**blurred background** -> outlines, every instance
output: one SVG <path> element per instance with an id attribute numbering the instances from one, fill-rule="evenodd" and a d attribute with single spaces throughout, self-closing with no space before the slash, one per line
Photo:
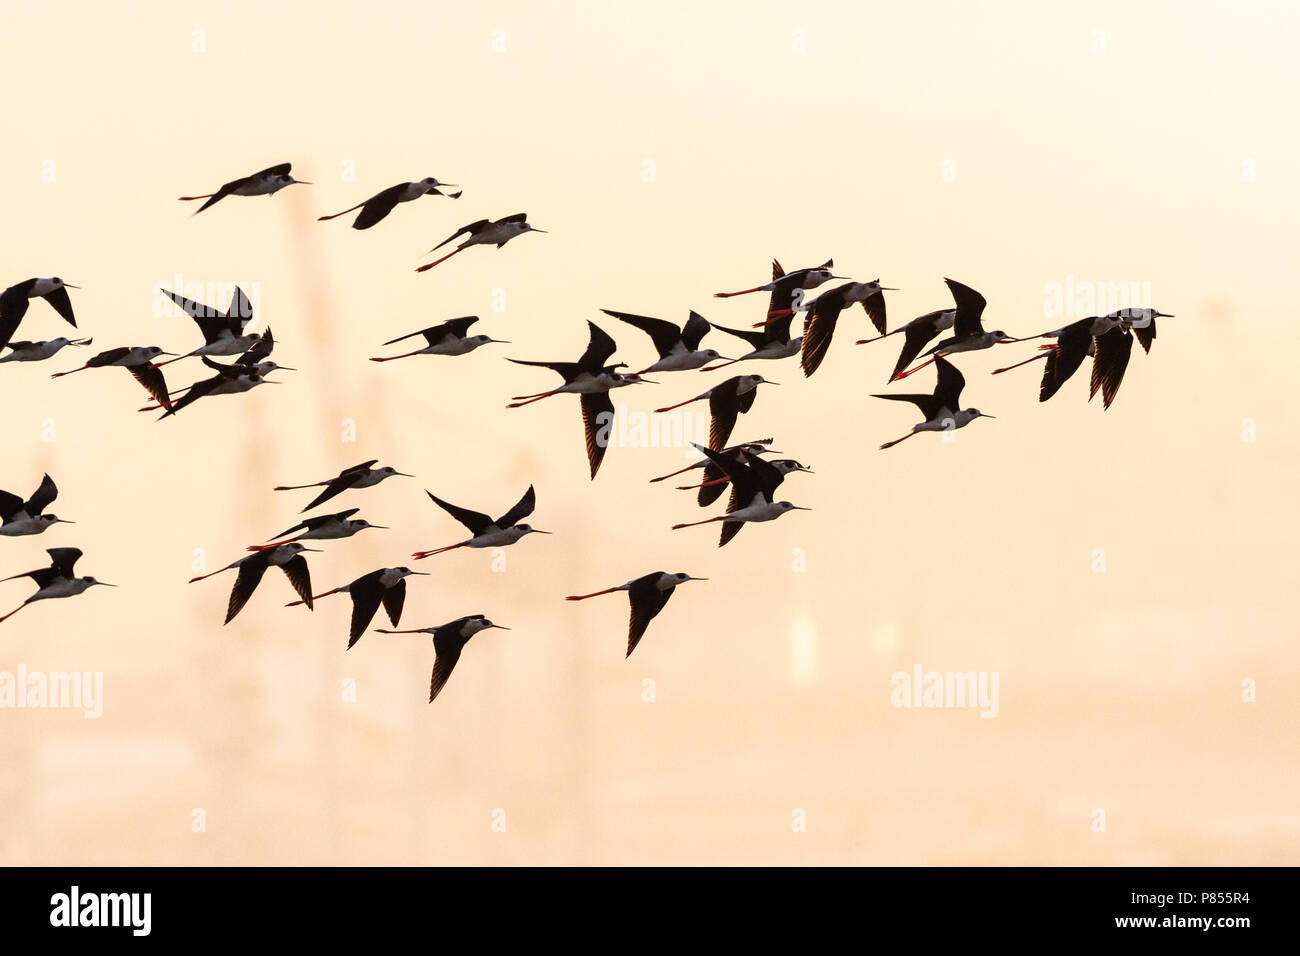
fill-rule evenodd
<path id="1" fill-rule="evenodd" d="M 1287 3 L 590 4 L 48 3 L 18 1 L 0 10 L 0 59 L 10 134 L 0 160 L 7 228 L 0 285 L 56 274 L 83 288 L 72 297 L 90 348 L 3 369 L 2 488 L 27 496 L 48 470 L 70 525 L 0 542 L 0 577 L 44 564 L 44 547 L 82 547 L 81 571 L 121 585 L 26 610 L 0 634 L 0 670 L 103 672 L 103 711 L 0 709 L 0 862 L 8 864 L 1296 864 L 1300 847 L 1295 469 L 1300 457 L 1287 356 L 1294 350 L 1300 13 Z M 792 361 L 651 376 L 663 383 L 615 392 L 622 421 L 694 395 L 737 370 L 772 377 L 734 438 L 766 437 L 817 472 L 790 478 L 781 495 L 815 510 L 751 528 L 721 551 L 713 528 L 668 529 L 708 514 L 658 476 L 688 462 L 683 447 L 613 447 L 590 482 L 576 398 L 505 410 L 507 397 L 553 387 L 555 376 L 504 359 L 575 360 L 595 318 L 634 370 L 654 360 L 649 339 L 599 308 L 742 327 L 762 318 L 767 297 L 711 298 L 767 280 L 773 256 L 792 269 L 834 258 L 837 273 L 888 284 L 890 326 L 949 304 L 944 275 L 984 292 L 987 326 L 1026 336 L 1064 325 L 1052 289 L 1137 285 L 1165 313 L 1151 355 L 1136 350 L 1114 406 L 1087 400 L 1087 370 L 1040 406 L 1037 366 L 991 378 L 989 371 L 1033 353 L 1029 343 L 961 357 L 966 401 L 999 418 L 878 452 L 915 422 L 914 408 L 880 400 L 901 339 L 855 347 L 871 330 L 861 309 L 844 314 L 827 362 L 807 381 Z M 413 475 L 334 499 L 393 531 L 368 531 L 309 557 L 317 592 L 464 535 L 423 493 L 498 515 L 535 484 L 537 535 L 504 553 L 457 551 L 418 563 L 402 625 L 417 628 L 480 612 L 514 629 L 475 637 L 435 705 L 426 703 L 433 650 L 427 637 L 369 634 L 347 652 L 348 599 L 334 596 L 307 613 L 274 570 L 231 626 L 220 626 L 233 574 L 186 585 L 294 522 L 311 492 L 275 493 L 373 457 Z M 148 396 L 120 369 L 48 378 L 114 345 L 197 346 L 194 324 L 157 300 L 160 284 L 224 308 L 237 282 L 275 333 L 282 385 L 204 401 L 163 423 L 136 411 Z M 890 675 L 915 668 L 999 674 L 999 712 L 892 707 Z M 680 589 L 626 661 L 627 599 L 563 600 L 658 569 L 711 578 Z M 387 339 L 466 313 L 483 317 L 475 331 L 512 341 L 465 356 L 368 363 Z M 415 274 L 422 253 L 466 223 L 521 212 L 546 231 Z M 317 218 L 424 175 L 464 185 L 463 199 L 418 199 L 364 233 Z M 222 202 L 195 218 L 186 196 L 285 160 L 312 185 Z M 18 338 L 53 338 L 68 329 L 44 303 L 32 305 Z M 0 585 L 0 614 L 29 594 L 27 581 Z M 175 388 L 203 376 L 190 359 L 166 369 Z M 738 342 L 716 331 L 703 344 L 733 356 Z"/>

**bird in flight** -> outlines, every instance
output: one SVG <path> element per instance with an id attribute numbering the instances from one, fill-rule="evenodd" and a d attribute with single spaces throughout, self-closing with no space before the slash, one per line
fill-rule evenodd
<path id="1" fill-rule="evenodd" d="M 82 550 L 75 548 L 65 547 L 46 549 L 52 560 L 50 566 L 11 576 L 0 581 L 8 581 L 27 576 L 36 583 L 38 590 L 12 611 L 0 617 L 0 622 L 7 620 L 23 608 L 37 601 L 48 599 L 63 598 L 79 595 L 91 587 L 98 585 L 117 587 L 90 576 L 76 577 L 73 567 L 82 555 Z"/>
<path id="2" fill-rule="evenodd" d="M 651 620 L 661 612 L 677 587 L 688 581 L 703 581 L 708 579 L 695 577 L 685 573 L 673 573 L 655 571 L 618 586 L 587 594 L 567 596 L 565 600 L 580 601 L 606 594 L 622 591 L 629 592 L 630 616 L 625 658 L 631 654 L 642 638 Z"/>
<path id="3" fill-rule="evenodd" d="M 44 510 L 57 498 L 58 492 L 56 485 L 49 475 L 45 474 L 37 490 L 25 501 L 18 496 L 6 491 L 0 491 L 0 536 L 20 536 L 40 534 L 56 523 L 75 523 Z"/>
<path id="4" fill-rule="evenodd" d="M 347 649 L 351 648 L 360 638 L 371 622 L 381 603 L 394 627 L 399 626 L 406 593 L 406 577 L 414 575 L 425 575 L 425 572 L 416 572 L 407 567 L 381 568 L 360 577 L 348 584 L 314 596 L 314 601 L 340 592 L 349 594 L 353 605 Z M 295 606 L 310 602 L 305 598 L 285 606 Z"/>
<path id="5" fill-rule="evenodd" d="M 445 240 L 428 251 L 431 253 L 465 234 L 467 238 L 451 252 L 432 262 L 419 266 L 415 271 L 424 272 L 445 261 L 464 249 L 477 245 L 495 244 L 498 249 L 514 238 L 527 232 L 536 232 L 545 233 L 546 230 L 538 229 L 527 223 L 527 213 L 519 213 L 494 221 L 484 219 L 464 226 Z"/>
<path id="6" fill-rule="evenodd" d="M 493 548 L 510 546 L 531 533 L 551 534 L 520 522 L 535 509 L 535 491 L 531 485 L 517 503 L 502 516 L 494 520 L 489 515 L 454 506 L 425 490 L 430 499 L 469 530 L 472 536 L 460 542 L 431 550 L 419 551 L 412 555 L 416 560 L 463 547 L 476 548 Z"/>
<path id="7" fill-rule="evenodd" d="M 493 628 L 510 630 L 510 628 L 496 624 L 481 614 L 463 617 L 439 626 L 407 630 L 375 629 L 377 633 L 394 634 L 431 634 L 435 652 L 435 661 L 431 677 L 429 703 L 433 702 L 447 682 L 465 646 L 474 635 L 484 630 Z"/>
<path id="8" fill-rule="evenodd" d="M 295 486 L 276 486 L 273 490 L 278 491 L 297 490 L 316 487 L 325 488 L 301 512 L 306 512 L 345 491 L 352 488 L 359 489 L 373 486 L 392 476 L 414 477 L 388 466 L 374 468 L 378 460 L 367 461 L 343 470 L 334 478 L 318 482 Z"/>
<path id="9" fill-rule="evenodd" d="M 47 278 L 32 278 L 11 286 L 0 293 L 0 347 L 8 345 L 27 311 L 31 298 L 43 298 L 70 326 L 77 326 L 72 304 L 66 289 L 76 289 L 80 287 L 68 284 L 59 277 Z"/>
<path id="10" fill-rule="evenodd" d="M 311 184 L 305 181 L 297 180 L 291 175 L 291 163 L 282 163 L 241 178 L 225 183 L 215 193 L 180 197 L 178 201 L 208 200 L 193 214 L 196 215 L 228 196 L 249 196 L 272 195 L 288 185 L 297 184 Z"/>
<path id="11" fill-rule="evenodd" d="M 231 569 L 238 569 L 237 579 L 230 594 L 226 615 L 223 624 L 229 624 L 250 599 L 268 568 L 279 567 L 285 574 L 293 588 L 311 609 L 313 605 L 309 568 L 302 552 L 317 551 L 295 541 L 258 550 L 237 560 L 218 570 L 191 578 L 189 583 L 194 583 Z"/>
<path id="12" fill-rule="evenodd" d="M 426 195 L 445 196 L 452 199 L 458 199 L 463 193 L 459 190 L 453 193 L 442 193 L 439 187 L 455 187 L 456 184 L 442 183 L 432 176 L 418 181 L 401 183 L 385 189 L 359 204 L 335 214 L 318 217 L 318 221 L 328 221 L 340 217 L 358 209 L 362 210 L 352 224 L 352 229 L 363 230 L 370 228 L 386 218 L 399 203 L 411 201 Z"/>
<path id="13" fill-rule="evenodd" d="M 895 440 L 881 444 L 880 449 L 887 449 L 916 434 L 925 431 L 948 431 L 963 427 L 977 418 L 984 417 L 995 418 L 974 408 L 960 409 L 960 397 L 965 381 L 959 370 L 941 356 L 936 356 L 933 362 L 937 370 L 937 381 L 933 394 L 880 394 L 872 396 L 888 400 L 909 402 L 917 406 L 925 417 L 924 421 L 915 425 L 909 433 Z"/>

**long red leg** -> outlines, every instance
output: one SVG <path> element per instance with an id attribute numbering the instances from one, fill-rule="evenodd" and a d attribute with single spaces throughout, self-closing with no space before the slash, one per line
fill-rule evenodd
<path id="1" fill-rule="evenodd" d="M 904 379 L 921 370 L 934 362 L 936 358 L 932 358 L 912 369 L 897 374 L 891 381 L 895 381 Z"/>
<path id="2" fill-rule="evenodd" d="M 670 530 L 676 530 L 704 524 L 719 521 L 728 520 L 724 517 L 715 517 L 694 522 L 674 524 Z"/>
<path id="3" fill-rule="evenodd" d="M 906 435 L 898 439 L 887 442 L 878 447 L 882 450 L 887 449 L 917 434 L 917 432 L 911 432 Z"/>
<path id="4" fill-rule="evenodd" d="M 599 591 L 581 595 L 566 596 L 565 600 L 574 601 L 584 600 L 593 597 L 616 592 L 623 589 L 619 587 L 614 587 Z"/>
<path id="5" fill-rule="evenodd" d="M 298 490 L 326 485 L 329 482 L 318 482 L 297 486 L 276 486 L 273 491 Z"/>
<path id="6" fill-rule="evenodd" d="M 736 360 L 729 360 L 720 364 L 715 365 L 699 369 L 701 371 L 706 372 L 721 369 L 737 363 L 738 362 L 743 360 L 738 359 Z"/>
<path id="7" fill-rule="evenodd" d="M 418 350 L 412 352 L 390 357 L 373 357 L 369 359 L 374 362 L 385 362 L 421 354 L 422 350 Z"/>
<path id="8" fill-rule="evenodd" d="M 728 483 L 730 479 L 724 477 L 712 480 L 706 481 L 696 485 L 677 486 L 677 490 L 691 490 Z"/>
<path id="9" fill-rule="evenodd" d="M 52 373 L 50 377 L 54 378 L 61 377 L 66 375 L 85 370 L 92 366 L 87 365 L 76 369 L 62 372 Z"/>
<path id="10" fill-rule="evenodd" d="M 231 569 L 234 565 L 230 565 L 219 569 L 215 571 L 189 579 L 188 583 L 194 583 Z"/>
<path id="11" fill-rule="evenodd" d="M 25 602 L 12 611 L 0 618 L 0 623 L 17 613 L 32 602 Z"/>
<path id="12" fill-rule="evenodd" d="M 312 597 L 313 602 L 319 600 L 324 597 L 339 593 L 344 590 L 341 588 L 337 588 Z M 302 600 L 298 600 L 284 605 L 288 607 L 296 606 L 306 603 Z"/>
<path id="13" fill-rule="evenodd" d="M 994 370 L 991 374 L 999 374 L 1030 363 L 1039 360 L 1046 358 L 1050 355 L 1050 351 L 1044 351 L 1023 361 L 1010 366 Z M 1049 349 L 1055 348 L 1055 346 L 1050 346 Z"/>
<path id="14" fill-rule="evenodd" d="M 904 330 L 905 326 L 896 329 L 893 331 L 867 339 L 859 340 L 854 344 L 867 344 L 893 335 Z"/>
<path id="15" fill-rule="evenodd" d="M 733 292 L 719 293 L 715 293 L 713 297 L 718 297 L 722 298 L 731 297 L 762 291 L 762 287 L 754 287 L 754 288 Z"/>
<path id="16" fill-rule="evenodd" d="M 450 253 L 434 261 L 418 267 L 415 271 L 418 273 L 424 272 L 445 261 L 464 249 L 463 245 Z"/>
<path id="17" fill-rule="evenodd" d="M 679 408 L 697 401 L 700 401 L 709 396 L 700 396 L 676 404 L 660 408 L 654 409 L 654 413 L 664 413 Z"/>
<path id="18" fill-rule="evenodd" d="M 362 202 L 351 208 L 336 214 L 318 217 L 318 221 L 328 221 L 339 217 L 361 208 L 366 203 Z"/>
<path id="19" fill-rule="evenodd" d="M 430 556 L 446 552 L 464 546 L 463 542 L 441 548 L 413 553 L 412 557 L 416 559 L 423 559 Z"/>

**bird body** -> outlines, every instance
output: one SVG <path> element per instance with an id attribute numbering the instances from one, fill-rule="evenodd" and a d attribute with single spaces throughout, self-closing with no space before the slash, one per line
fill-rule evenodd
<path id="1" fill-rule="evenodd" d="M 432 550 L 415 552 L 412 557 L 419 559 L 463 547 L 476 549 L 506 547 L 515 543 L 527 535 L 533 533 L 551 534 L 520 522 L 535 510 L 535 492 L 531 485 L 517 503 L 502 516 L 494 520 L 488 515 L 455 506 L 425 491 L 431 500 L 467 528 L 473 536 L 460 542 Z"/>
<path id="2" fill-rule="evenodd" d="M 378 460 L 371 460 L 343 470 L 335 478 L 298 486 L 277 486 L 272 490 L 281 491 L 318 487 L 325 487 L 301 512 L 308 511 L 348 489 L 361 489 L 371 487 L 393 476 L 414 477 L 397 471 L 389 466 L 374 468 Z"/>
<path id="3" fill-rule="evenodd" d="M 193 214 L 196 215 L 228 196 L 248 196 L 272 195 L 288 185 L 296 184 L 311 184 L 304 181 L 296 180 L 291 174 L 291 163 L 282 163 L 247 176 L 225 183 L 215 193 L 180 197 L 180 201 L 208 200 Z"/>
<path id="4" fill-rule="evenodd" d="M 66 283 L 60 277 L 44 278 L 36 277 L 13 285 L 0 292 L 0 347 L 8 345 L 26 313 L 32 298 L 43 298 L 69 324 L 75 328 L 76 322 L 72 304 L 67 289 L 79 288 Z"/>
<path id="5" fill-rule="evenodd" d="M 782 270 L 778 262 L 773 259 L 773 279 L 768 283 L 740 291 L 727 293 L 714 293 L 715 297 L 725 298 L 763 291 L 790 296 L 797 290 L 810 290 L 818 287 L 826 282 L 839 277 L 832 275 L 833 260 L 827 260 L 822 266 L 803 268 L 787 273 Z"/>
<path id="6" fill-rule="evenodd" d="M 464 226 L 429 251 L 432 252 L 463 235 L 467 236 L 454 250 L 438 259 L 417 268 L 416 272 L 423 272 L 450 258 L 459 252 L 476 245 L 496 245 L 499 249 L 512 239 L 527 232 L 546 232 L 530 225 L 527 221 L 527 213 L 519 213 L 495 221 L 484 219 Z"/>
<path id="7" fill-rule="evenodd" d="M 699 313 L 692 311 L 685 325 L 680 329 L 673 323 L 665 320 L 602 309 L 607 314 L 643 331 L 650 335 L 660 358 L 638 374 L 672 371 L 694 370 L 723 357 L 713 349 L 699 349 L 700 341 L 712 326 Z"/>
<path id="8" fill-rule="evenodd" d="M 655 413 L 664 413 L 697 401 L 708 400 L 711 415 L 709 447 L 714 450 L 720 450 L 728 439 L 739 414 L 746 413 L 752 408 L 759 384 L 777 385 L 759 375 L 741 375 L 730 378 L 695 397 L 676 404 L 656 409 Z"/>
<path id="9" fill-rule="evenodd" d="M 433 701 L 443 689 L 465 646 L 473 636 L 484 630 L 494 628 L 508 630 L 511 629 L 494 623 L 480 613 L 460 618 L 442 625 L 401 631 L 377 628 L 375 632 L 389 634 L 430 634 L 435 650 L 435 661 L 431 677 L 429 703 Z"/>
<path id="10" fill-rule="evenodd" d="M 384 357 L 372 357 L 370 361 L 383 362 L 421 354 L 455 356 L 467 354 L 488 343 L 510 344 L 504 340 L 498 340 L 486 335 L 468 336 L 467 331 L 468 327 L 479 320 L 477 316 L 468 316 L 446 321 L 437 325 L 387 341 L 383 345 L 391 345 L 418 335 L 425 338 L 427 347 L 396 356 Z"/>
<path id="11" fill-rule="evenodd" d="M 887 449 L 917 433 L 931 431 L 948 431 L 961 428 L 980 417 L 995 417 L 981 412 L 976 408 L 964 409 L 960 408 L 960 396 L 966 382 L 958 369 L 940 355 L 933 360 L 937 370 L 937 380 L 934 392 L 930 395 L 918 394 L 879 394 L 872 397 L 898 401 L 905 401 L 916 405 L 925 417 L 924 421 L 913 426 L 912 431 L 898 439 L 882 444 L 881 449 Z"/>
<path id="12" fill-rule="evenodd" d="M 401 183 L 383 190 L 361 203 L 339 213 L 318 217 L 318 221 L 328 221 L 339 217 L 358 209 L 362 210 L 352 224 L 352 229 L 363 230 L 370 228 L 387 217 L 399 203 L 409 202 L 426 195 L 444 196 L 454 199 L 461 197 L 462 192 L 442 193 L 439 187 L 456 185 L 439 182 L 435 177 L 427 177 L 418 181 Z"/>
<path id="13" fill-rule="evenodd" d="M 0 363 L 42 361 L 52 357 L 67 346 L 87 346 L 93 341 L 89 338 L 72 340 L 65 337 L 59 337 L 51 340 L 30 342 L 8 342 L 9 353 L 0 358 Z"/>
<path id="14" fill-rule="evenodd" d="M 0 536 L 22 536 L 39 534 L 55 523 L 75 523 L 59 517 L 52 513 L 45 513 L 45 509 L 57 498 L 57 486 L 47 473 L 35 492 L 26 501 L 6 491 L 0 491 Z"/>
<path id="15" fill-rule="evenodd" d="M 336 513 L 308 518 L 273 537 L 284 540 L 263 545 L 251 546 L 248 550 L 261 550 L 271 548 L 294 541 L 311 540 L 329 540 L 346 538 L 368 528 L 388 529 L 384 526 L 373 525 L 366 520 L 350 518 L 360 509 L 355 508 Z M 294 535 L 301 528 L 303 533 Z"/>
<path id="16" fill-rule="evenodd" d="M 424 572 L 416 572 L 407 567 L 392 567 L 378 569 L 360 577 L 348 584 L 314 596 L 313 601 L 335 594 L 346 593 L 351 597 L 353 606 L 347 648 L 351 648 L 360 638 L 382 604 L 393 626 L 399 625 L 406 592 L 406 577 L 414 575 L 424 575 Z M 286 606 L 294 606 L 309 602 L 300 599 Z"/>
<path id="17" fill-rule="evenodd" d="M 80 548 L 47 548 L 52 563 L 47 567 L 14 575 L 0 580 L 7 581 L 27 576 L 36 583 L 38 590 L 12 611 L 0 617 L 0 622 L 7 620 L 24 607 L 41 600 L 71 597 L 82 594 L 91 587 L 98 585 L 116 587 L 91 576 L 79 577 L 74 574 L 74 566 L 82 555 Z"/>
<path id="18" fill-rule="evenodd" d="M 786 475 L 794 471 L 810 470 L 791 459 L 783 468 L 750 452 L 742 451 L 739 456 L 732 456 L 696 445 L 698 449 L 710 459 L 731 483 L 732 491 L 725 515 L 699 521 L 675 524 L 673 530 L 715 522 L 724 522 L 718 546 L 723 547 L 739 532 L 744 523 L 772 521 L 793 510 L 810 510 L 785 501 L 775 501 L 774 494 Z"/>
<path id="19" fill-rule="evenodd" d="M 215 571 L 191 578 L 189 583 L 194 583 L 232 569 L 238 569 L 238 575 L 229 598 L 224 624 L 229 624 L 250 599 L 268 568 L 277 567 L 283 571 L 294 589 L 311 609 L 313 605 L 309 568 L 302 552 L 315 551 L 295 541 L 257 550 Z"/>
<path id="20" fill-rule="evenodd" d="M 655 571 L 618 586 L 587 594 L 567 596 L 566 600 L 579 601 L 600 595 L 624 591 L 629 593 L 630 613 L 626 657 L 630 655 L 642 638 L 650 622 L 663 609 L 676 587 L 688 581 L 700 581 L 708 579 L 693 577 L 685 573 L 672 573 Z"/>

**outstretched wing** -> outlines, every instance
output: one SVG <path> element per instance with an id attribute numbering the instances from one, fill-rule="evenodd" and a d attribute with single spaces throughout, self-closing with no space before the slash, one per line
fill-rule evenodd
<path id="1" fill-rule="evenodd" d="M 11 287 L 0 294 L 0 345 L 7 344 L 17 329 L 29 306 L 29 300 L 23 291 L 17 287 Z"/>
<path id="2" fill-rule="evenodd" d="M 260 554 L 239 566 L 238 576 L 230 594 L 227 611 L 224 624 L 228 624 L 242 609 L 251 597 L 261 580 L 268 565 L 266 558 Z"/>
<path id="3" fill-rule="evenodd" d="M 937 382 L 934 396 L 939 403 L 955 413 L 960 409 L 960 395 L 964 387 L 965 382 L 964 378 L 956 366 L 942 357 L 936 357 L 934 362 L 937 372 Z"/>
<path id="4" fill-rule="evenodd" d="M 402 183 L 383 190 L 372 197 L 364 203 L 360 212 L 352 224 L 353 229 L 363 230 L 371 227 L 384 219 L 395 207 L 408 184 Z"/>
<path id="5" fill-rule="evenodd" d="M 873 397 L 889 400 L 909 402 L 917 406 L 927 422 L 934 420 L 941 409 L 942 403 L 932 395 L 924 394 L 874 394 Z"/>
<path id="6" fill-rule="evenodd" d="M 1091 375 L 1089 400 L 1101 389 L 1103 396 L 1103 406 L 1107 410 L 1116 396 L 1130 358 L 1132 349 L 1133 337 L 1120 327 L 1116 327 L 1103 335 L 1095 338 L 1095 353 Z"/>
<path id="7" fill-rule="evenodd" d="M 585 442 L 591 478 L 595 477 L 603 459 L 608 444 L 614 416 L 614 407 L 609 392 L 583 393 L 580 400 L 585 436 Z"/>
<path id="8" fill-rule="evenodd" d="M 648 334 L 651 338 L 660 358 L 667 357 L 683 337 L 682 333 L 675 324 L 666 320 L 615 311 L 602 308 L 604 313 L 622 321 Z M 707 332 L 707 321 L 703 330 Z M 603 359 L 598 364 L 603 365 Z M 694 346 L 688 346 L 693 350 Z"/>
<path id="9" fill-rule="evenodd" d="M 587 349 L 577 363 L 584 370 L 594 373 L 602 369 L 616 350 L 617 346 L 614 340 L 605 332 L 589 320 L 590 339 Z"/>
<path id="10" fill-rule="evenodd" d="M 74 327 L 77 327 L 71 301 L 66 287 L 61 286 L 46 294 L 44 298 L 64 320 Z"/>
<path id="11" fill-rule="evenodd" d="M 70 579 L 75 576 L 74 569 L 76 563 L 81 557 L 83 552 L 79 548 L 63 547 L 47 549 L 52 562 L 52 566 L 60 576 Z"/>
<path id="12" fill-rule="evenodd" d="M 160 405 L 166 407 L 170 404 L 169 393 L 162 369 L 146 365 L 128 366 L 128 371 L 137 382 L 142 385 L 155 401 Z"/>
<path id="13" fill-rule="evenodd" d="M 890 381 L 892 381 L 918 357 L 925 345 L 939 334 L 928 322 L 909 326 L 905 330 L 905 340 L 897 362 L 891 374 Z"/>
<path id="14" fill-rule="evenodd" d="M 832 293 L 819 297 L 813 305 L 812 314 L 805 324 L 801 352 L 801 367 L 806 377 L 811 376 L 821 364 L 829 348 L 839 315 L 843 308 L 842 296 Z"/>
<path id="15" fill-rule="evenodd" d="M 384 608 L 393 626 L 397 627 L 400 621 L 406 594 L 406 581 L 402 580 L 382 592 L 382 599 Z"/>
<path id="16" fill-rule="evenodd" d="M 651 620 L 663 609 L 673 592 L 674 588 L 663 590 L 656 588 L 631 595 L 631 605 L 627 646 L 625 657 L 629 657 L 643 636 Z"/>
<path id="17" fill-rule="evenodd" d="M 473 233 L 490 224 L 490 220 L 486 219 L 482 219 L 472 223 L 468 224 L 457 231 L 434 247 L 428 252 L 431 252 L 453 241 L 462 235 Z"/>
<path id="18" fill-rule="evenodd" d="M 886 302 L 882 292 L 878 292 L 862 301 L 862 305 L 876 330 L 881 336 L 887 332 Z"/>
<path id="19" fill-rule="evenodd" d="M 427 494 L 431 500 L 468 529 L 474 537 L 482 533 L 493 524 L 491 517 L 485 514 L 456 506 L 439 498 L 426 490 Z"/>
<path id="20" fill-rule="evenodd" d="M 956 314 L 954 322 L 954 334 L 959 337 L 969 337 L 983 334 L 981 318 L 987 303 L 985 298 L 977 291 L 955 280 L 944 279 L 956 302 Z"/>
<path id="21" fill-rule="evenodd" d="M 748 330 L 739 330 L 719 325 L 713 325 L 712 327 L 742 339 L 749 343 L 754 351 L 761 348 L 768 342 L 773 340 L 773 335 L 771 331 L 774 327 L 775 323 L 764 330 L 752 331 Z M 789 319 L 784 320 L 788 332 Z"/>
<path id="22" fill-rule="evenodd" d="M 353 604 L 347 648 L 350 649 L 360 638 L 373 619 L 385 594 L 385 590 L 379 580 L 380 572 L 373 572 L 350 584 L 349 589 Z"/>
<path id="23" fill-rule="evenodd" d="M 446 684 L 460 656 L 463 646 L 457 639 L 440 643 L 435 636 L 435 649 L 436 655 L 431 677 L 429 702 L 432 703 Z"/>
<path id="24" fill-rule="evenodd" d="M 531 484 L 519 501 L 507 512 L 497 520 L 496 524 L 503 529 L 508 528 L 516 524 L 525 517 L 532 513 L 535 507 L 535 490 Z"/>
<path id="25" fill-rule="evenodd" d="M 295 591 L 309 610 L 313 608 L 310 575 L 307 562 L 303 554 L 297 554 L 281 567 Z"/>
<path id="26" fill-rule="evenodd" d="M 45 474 L 38 488 L 27 501 L 26 506 L 28 514 L 34 517 L 41 514 L 57 497 L 58 492 L 57 487 L 49 475 Z"/>
<path id="27" fill-rule="evenodd" d="M 25 509 L 25 502 L 21 498 L 14 494 L 4 491 L 0 491 L 0 523 L 6 522 L 15 514 Z"/>

